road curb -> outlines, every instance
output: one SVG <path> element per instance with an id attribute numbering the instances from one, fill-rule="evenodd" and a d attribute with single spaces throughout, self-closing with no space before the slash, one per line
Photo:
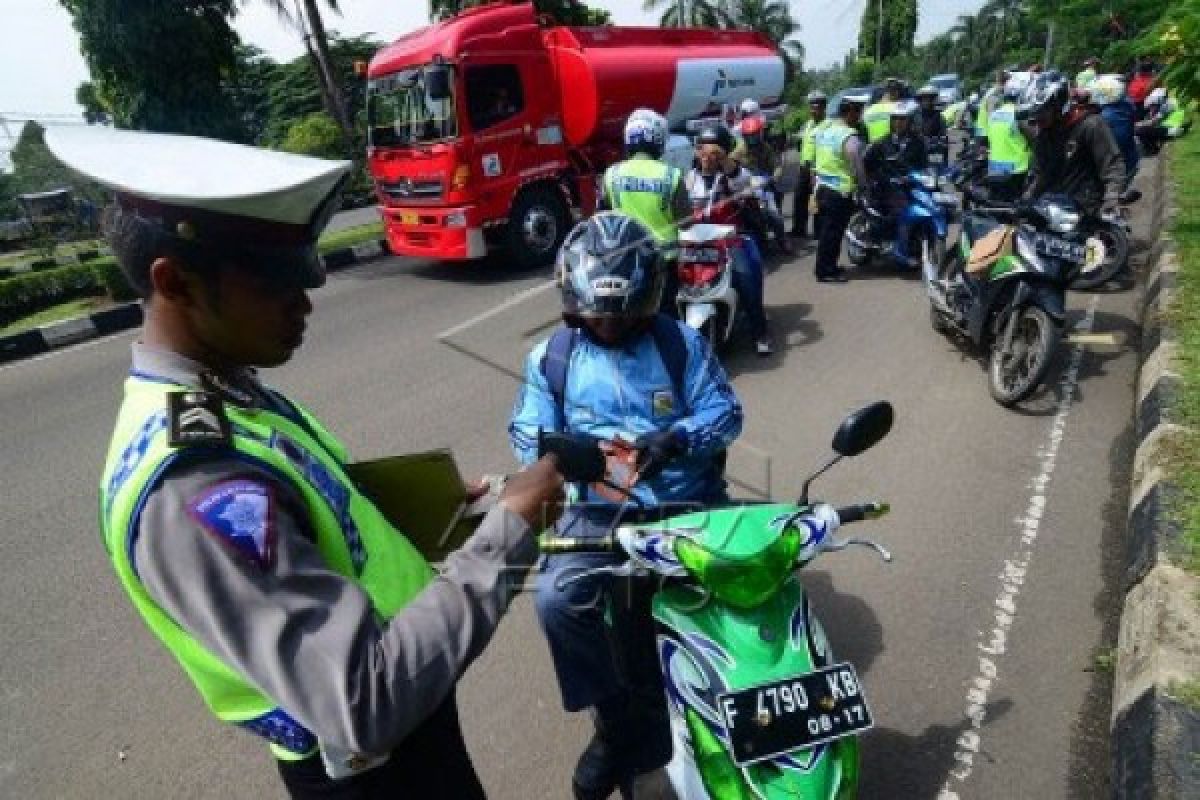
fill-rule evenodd
<path id="1" fill-rule="evenodd" d="M 1177 337 L 1165 314 L 1173 301 L 1179 265 L 1174 242 L 1162 231 L 1173 212 L 1164 157 L 1156 162 L 1152 231 L 1160 233 L 1150 252 L 1150 267 L 1144 276 L 1140 310 L 1143 334 L 1133 416 L 1137 446 L 1133 459 L 1122 589 L 1125 593 L 1116 655 L 1111 723 L 1114 793 L 1118 800 L 1181 800 L 1200 796 L 1200 713 L 1172 695 L 1178 685 L 1195 678 L 1195 665 L 1200 662 L 1200 580 L 1174 565 L 1173 560 L 1180 556 L 1181 528 L 1169 511 L 1177 491 L 1163 466 L 1162 454 L 1185 429 L 1169 420 L 1173 401 L 1182 385 L 1174 364 Z"/>
<path id="2" fill-rule="evenodd" d="M 135 302 L 116 306 L 81 317 L 62 321 L 12 335 L 0 337 L 0 364 L 17 361 L 90 339 L 138 327 L 143 319 L 141 303 Z M 328 252 L 321 257 L 328 272 L 335 272 L 350 266 L 374 260 L 389 254 L 385 240 L 380 239 Z"/>

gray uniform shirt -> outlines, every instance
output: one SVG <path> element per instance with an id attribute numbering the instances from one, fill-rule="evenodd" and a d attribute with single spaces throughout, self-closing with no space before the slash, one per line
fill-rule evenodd
<path id="1" fill-rule="evenodd" d="M 450 557 L 430 584 L 387 623 L 376 615 L 364 590 L 328 568 L 316 548 L 300 493 L 270 473 L 238 461 L 216 458 L 170 470 L 148 499 L 138 525 L 134 565 L 149 595 L 181 626 L 327 744 L 358 753 L 387 753 L 445 700 L 463 671 L 484 648 L 537 552 L 526 521 L 497 504 L 463 548 Z M 268 522 L 261 558 L 248 557 L 196 512 L 205 499 L 233 480 L 267 498 Z M 133 370 L 190 386 L 201 386 L 202 366 L 172 353 L 158 351 L 134 344 Z M 274 404 L 250 371 L 223 378 L 230 388 L 224 399 L 242 404 Z"/>

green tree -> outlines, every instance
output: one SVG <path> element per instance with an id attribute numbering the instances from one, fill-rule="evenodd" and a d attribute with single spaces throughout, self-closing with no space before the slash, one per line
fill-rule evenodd
<path id="1" fill-rule="evenodd" d="M 690 0 L 685 4 L 685 16 L 681 23 L 679 3 L 674 0 L 644 0 L 643 9 L 649 11 L 662 9 L 659 22 L 662 27 L 689 27 L 730 28 L 756 31 L 770 39 L 779 49 L 787 64 L 789 83 L 803 62 L 804 48 L 795 37 L 800 33 L 800 25 L 791 14 L 790 5 L 786 0 Z"/>
<path id="2" fill-rule="evenodd" d="M 92 80 L 92 96 L 97 106 L 107 110 L 120 127 L 238 139 L 241 133 L 234 110 L 223 88 L 223 79 L 234 65 L 237 36 L 228 23 L 236 9 L 235 0 L 178 0 L 150 2 L 143 0 L 58 0 L 70 12 Z"/>
<path id="3" fill-rule="evenodd" d="M 326 113 L 322 111 L 310 114 L 294 122 L 289 128 L 279 148 L 288 152 L 325 158 L 337 159 L 341 157 L 341 132 L 336 122 Z"/>
<path id="4" fill-rule="evenodd" d="M 37 193 L 66 187 L 80 189 L 85 185 L 77 176 L 51 154 L 44 141 L 44 129 L 36 123 L 28 122 L 24 126 L 10 155 L 13 166 L 11 185 L 13 194 Z"/>
<path id="5" fill-rule="evenodd" d="M 97 94 L 95 85 L 88 81 L 80 84 L 77 88 L 75 96 L 76 102 L 84 108 L 83 116 L 88 125 L 107 123 L 111 118 L 109 111 L 104 106 Z"/>
<path id="6" fill-rule="evenodd" d="M 881 63 L 893 57 L 912 54 L 918 21 L 917 0 L 866 0 L 859 34 L 858 49 L 860 56 L 872 58 Z M 880 12 L 882 8 L 882 28 L 880 28 Z"/>
<path id="7" fill-rule="evenodd" d="M 580 26 L 595 26 L 611 24 L 611 16 L 609 12 L 601 9 L 593 9 L 578 0 L 534 0 L 534 6 L 537 13 L 545 15 L 559 25 Z M 484 4 L 495 0 L 430 0 L 430 17 L 436 20 L 444 20 L 466 9 Z"/>
<path id="8" fill-rule="evenodd" d="M 1184 101 L 1200 101 L 1200 51 L 1195 44 L 1200 38 L 1200 0 L 1177 0 L 1159 22 L 1145 33 L 1138 42 L 1138 48 L 1142 54 L 1154 56 L 1164 65 L 1163 81 Z"/>

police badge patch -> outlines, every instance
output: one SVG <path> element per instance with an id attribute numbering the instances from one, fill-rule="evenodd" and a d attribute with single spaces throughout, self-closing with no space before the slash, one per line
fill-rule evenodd
<path id="1" fill-rule="evenodd" d="M 189 515 L 207 531 L 257 566 L 267 568 L 273 565 L 276 533 L 273 525 L 271 492 L 266 486 L 249 480 L 232 480 L 213 485 L 187 504 Z"/>
<path id="2" fill-rule="evenodd" d="M 666 390 L 664 391 L 655 391 L 652 395 L 652 412 L 655 417 L 666 417 L 675 414 L 675 399 L 672 391 Z"/>

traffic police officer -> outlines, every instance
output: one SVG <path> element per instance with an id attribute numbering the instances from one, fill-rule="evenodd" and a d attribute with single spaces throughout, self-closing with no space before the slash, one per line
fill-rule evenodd
<path id="1" fill-rule="evenodd" d="M 1020 195 L 1025 185 L 1032 158 L 1032 150 L 1022 125 L 1017 118 L 1017 102 L 1023 87 L 1011 80 L 1006 84 L 1001 104 L 989 115 L 986 130 L 988 145 L 988 182 L 998 199 L 1014 202 Z"/>
<path id="2" fill-rule="evenodd" d="M 987 90 L 981 99 L 974 124 L 974 134 L 977 139 L 985 139 L 987 135 L 987 129 L 989 117 L 1002 100 L 1005 86 L 1007 85 L 1011 75 L 1010 71 L 1006 69 L 997 70 L 995 85 Z"/>
<path id="3" fill-rule="evenodd" d="M 1083 62 L 1084 69 L 1077 73 L 1074 80 L 1075 87 L 1081 89 L 1088 89 L 1097 78 L 1098 74 L 1097 67 L 1100 63 L 1098 58 L 1094 57 L 1089 57 Z"/>
<path id="4" fill-rule="evenodd" d="M 217 718 L 269 741 L 288 793 L 297 798 L 484 797 L 461 737 L 453 693 L 457 679 L 488 642 L 511 598 L 514 578 L 537 557 L 530 528 L 561 495 L 562 479 L 551 456 L 510 478 L 474 535 L 436 571 L 348 477 L 346 450 L 311 413 L 258 380 L 253 368 L 285 364 L 301 343 L 311 305 L 306 292 L 325 281 L 315 246 L 351 165 L 190 137 L 109 130 L 59 128 L 47 132 L 47 145 L 64 163 L 116 193 L 105 219 L 105 232 L 126 277 L 145 298 L 145 325 L 132 362 L 99 490 L 103 539 L 121 584 L 145 623 L 175 657 Z"/>
<path id="5" fill-rule="evenodd" d="M 627 120 L 624 131 L 624 140 L 627 159 L 609 167 L 603 178 L 603 194 L 600 205 L 602 209 L 619 211 L 638 220 L 650 230 L 663 251 L 666 279 L 661 310 L 671 316 L 675 315 L 678 280 L 675 263 L 679 231 L 679 222 L 690 217 L 692 209 L 681 170 L 662 162 L 668 134 L 667 120 L 655 111 L 643 108 L 633 112 Z"/>
<path id="6" fill-rule="evenodd" d="M 842 98 L 838 111 L 838 118 L 819 130 L 815 138 L 815 161 L 817 205 L 821 221 L 819 227 L 815 269 L 817 280 L 823 282 L 846 282 L 845 272 L 837 266 L 843 236 L 854 210 L 857 188 L 865 184 L 862 160 L 863 145 L 856 128 L 861 119 L 863 107 L 869 98 L 864 95 L 847 95 Z"/>
<path id="7" fill-rule="evenodd" d="M 819 90 L 814 90 L 808 94 L 809 117 L 800 133 L 800 157 L 802 168 L 794 202 L 794 210 L 792 235 L 798 237 L 807 237 L 810 198 L 813 191 L 813 185 L 816 137 L 818 132 L 828 124 L 826 117 L 827 99 L 825 93 Z M 817 234 L 818 218 L 814 214 L 814 238 Z"/>
<path id="8" fill-rule="evenodd" d="M 891 78 L 887 80 L 885 93 L 879 101 L 867 107 L 862 116 L 862 121 L 866 128 L 868 143 L 873 143 L 888 136 L 890 129 L 890 118 L 892 110 L 901 97 L 902 91 L 902 85 L 899 79 Z"/>

